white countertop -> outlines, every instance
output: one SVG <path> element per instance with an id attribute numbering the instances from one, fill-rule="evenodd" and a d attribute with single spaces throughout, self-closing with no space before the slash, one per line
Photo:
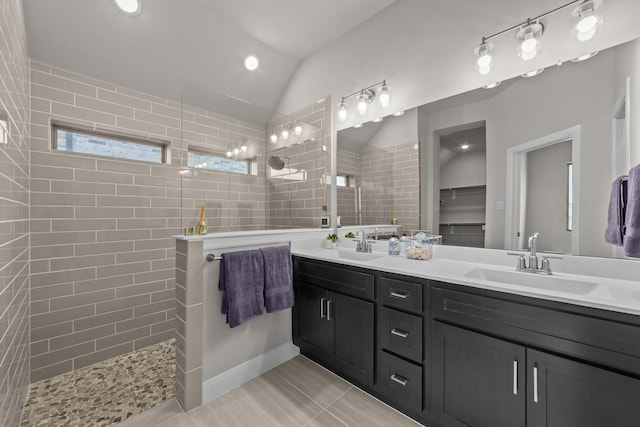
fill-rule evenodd
<path id="1" fill-rule="evenodd" d="M 483 250 L 478 257 L 467 257 L 473 261 L 456 259 L 451 255 L 452 249 L 442 249 L 434 245 L 434 257 L 429 260 L 412 260 L 399 256 L 390 256 L 382 252 L 373 252 L 381 256 L 375 259 L 363 261 L 341 257 L 341 251 L 355 251 L 352 247 L 332 249 L 313 247 L 297 247 L 293 245 L 292 254 L 309 258 L 376 270 L 457 284 L 532 297 L 636 315 L 640 315 L 640 282 L 636 280 L 625 280 L 629 277 L 640 277 L 635 273 L 640 263 L 629 261 L 621 265 L 618 260 L 595 261 L 596 263 L 609 261 L 613 263 L 613 268 L 618 268 L 622 265 L 629 267 L 633 271 L 620 273 L 621 278 L 604 277 L 600 275 L 572 274 L 560 271 L 569 269 L 560 261 L 554 260 L 559 269 L 550 277 L 529 273 L 515 271 L 516 258 L 507 256 L 504 251 Z M 482 279 L 482 273 L 487 270 L 517 280 L 521 278 L 522 286 Z M 510 266 L 493 263 L 495 255 L 508 258 Z M 565 291 L 572 288 L 579 289 L 577 292 Z M 564 260 L 565 264 L 570 264 L 572 260 Z M 534 282 L 533 286 L 526 285 L 527 282 Z"/>

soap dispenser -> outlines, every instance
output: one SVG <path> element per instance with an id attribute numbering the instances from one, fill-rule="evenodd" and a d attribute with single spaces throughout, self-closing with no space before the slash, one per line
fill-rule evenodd
<path id="1" fill-rule="evenodd" d="M 396 235 L 395 233 L 394 233 L 388 242 L 388 251 L 389 255 L 395 255 L 395 256 L 399 255 L 399 240 Z"/>

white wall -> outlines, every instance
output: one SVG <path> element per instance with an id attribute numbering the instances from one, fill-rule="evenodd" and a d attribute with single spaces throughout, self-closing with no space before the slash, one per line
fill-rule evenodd
<path id="1" fill-rule="evenodd" d="M 418 142 L 417 113 L 417 109 L 411 109 L 401 116 L 397 117 L 388 117 L 383 122 L 383 126 L 372 136 L 367 145 L 378 148 L 384 149 L 384 148 L 412 142 Z"/>
<path id="2" fill-rule="evenodd" d="M 631 76 L 630 122 L 631 144 L 630 160 L 632 166 L 640 163 L 640 38 L 634 41 L 626 44 L 619 49 L 616 54 L 614 91 L 616 95 L 621 94 L 624 89 L 626 77 Z"/>

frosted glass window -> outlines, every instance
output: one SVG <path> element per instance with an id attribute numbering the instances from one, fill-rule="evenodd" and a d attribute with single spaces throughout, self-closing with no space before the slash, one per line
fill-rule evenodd
<path id="1" fill-rule="evenodd" d="M 217 155 L 213 153 L 208 153 L 200 151 L 196 151 L 188 150 L 188 166 L 191 167 L 223 172 L 228 172 L 248 175 L 250 172 L 250 161 L 243 159 L 235 159 L 226 157 L 222 155 Z"/>
<path id="2" fill-rule="evenodd" d="M 337 175 L 336 178 L 336 185 L 339 187 L 346 187 L 349 185 L 349 181 L 348 176 L 344 175 Z"/>
<path id="3" fill-rule="evenodd" d="M 144 142 L 116 136 L 77 130 L 62 127 L 54 126 L 54 148 L 60 151 L 64 151 L 133 160 L 137 160 L 158 163 L 165 163 L 165 155 L 166 145 L 160 143 Z"/>

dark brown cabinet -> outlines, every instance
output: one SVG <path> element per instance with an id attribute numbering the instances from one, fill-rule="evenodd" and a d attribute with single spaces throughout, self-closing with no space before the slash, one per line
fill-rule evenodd
<path id="1" fill-rule="evenodd" d="M 300 347 L 303 353 L 317 360 L 322 361 L 349 378 L 373 386 L 374 374 L 374 303 L 325 289 L 297 280 L 295 284 L 296 302 L 293 319 L 294 343 Z"/>

